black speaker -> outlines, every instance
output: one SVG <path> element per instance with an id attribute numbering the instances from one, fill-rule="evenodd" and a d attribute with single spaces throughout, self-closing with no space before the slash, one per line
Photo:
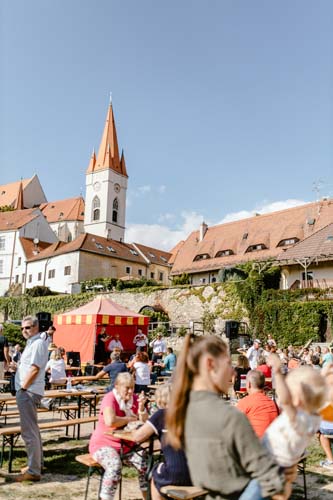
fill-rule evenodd
<path id="1" fill-rule="evenodd" d="M 228 339 L 234 339 L 238 337 L 239 329 L 239 321 L 229 320 L 225 322 L 225 334 Z"/>
<path id="2" fill-rule="evenodd" d="M 51 319 L 51 314 L 47 312 L 40 312 L 36 314 L 39 324 L 39 330 L 40 332 L 44 332 L 48 330 L 48 329 L 53 323 Z"/>
<path id="3" fill-rule="evenodd" d="M 80 367 L 81 363 L 80 358 L 80 352 L 78 352 L 70 351 L 66 353 L 67 359 L 67 365 L 70 365 L 74 367 Z M 71 359 L 71 363 L 70 361 Z"/>

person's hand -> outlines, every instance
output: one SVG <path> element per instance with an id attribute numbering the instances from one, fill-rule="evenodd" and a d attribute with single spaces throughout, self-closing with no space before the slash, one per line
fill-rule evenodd
<path id="1" fill-rule="evenodd" d="M 147 400 L 146 396 L 144 392 L 145 391 L 141 391 L 141 392 L 138 399 L 139 405 L 139 411 L 144 411 L 146 402 Z"/>
<path id="2" fill-rule="evenodd" d="M 273 371 L 275 372 L 279 372 L 281 368 L 281 360 L 279 356 L 279 355 L 273 353 L 269 355 L 267 359 L 267 365 L 271 367 L 272 367 Z"/>

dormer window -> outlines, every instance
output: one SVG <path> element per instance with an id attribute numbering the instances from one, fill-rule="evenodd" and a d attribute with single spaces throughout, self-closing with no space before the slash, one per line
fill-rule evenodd
<path id="1" fill-rule="evenodd" d="M 233 250 L 229 249 L 225 249 L 225 250 L 218 251 L 215 256 L 215 258 L 227 256 L 231 255 L 235 255 L 234 254 Z"/>
<path id="2" fill-rule="evenodd" d="M 299 240 L 298 238 L 294 237 L 292 238 L 288 238 L 280 241 L 277 246 L 280 247 L 291 245 L 292 245 L 298 242 Z"/>
<path id="3" fill-rule="evenodd" d="M 196 255 L 194 259 L 192 260 L 194 261 L 198 261 L 203 260 L 210 259 L 210 258 L 209 254 L 205 253 L 206 254 L 200 254 Z"/>
<path id="4" fill-rule="evenodd" d="M 97 248 L 102 250 L 104 248 L 103 245 L 97 242 L 95 244 Z"/>
<path id="5" fill-rule="evenodd" d="M 167 263 L 168 261 L 164 256 L 160 256 L 160 258 L 163 262 Z"/>
<path id="6" fill-rule="evenodd" d="M 111 246 L 107 246 L 107 249 L 109 252 L 116 253 L 116 250 Z"/>
<path id="7" fill-rule="evenodd" d="M 156 258 L 155 254 L 151 253 L 153 252 L 148 252 L 148 255 L 152 258 Z"/>
<path id="8" fill-rule="evenodd" d="M 263 244 L 262 243 L 258 244 L 252 245 L 248 247 L 245 253 L 253 252 L 254 251 L 258 251 L 263 250 L 268 248 Z"/>
<path id="9" fill-rule="evenodd" d="M 130 249 L 131 254 L 137 256 L 138 256 L 138 254 L 134 249 Z"/>
<path id="10" fill-rule="evenodd" d="M 59 213 L 59 218 L 63 217 L 64 215 L 64 213 L 62 212 Z"/>
<path id="11" fill-rule="evenodd" d="M 244 233 L 242 239 L 245 240 L 248 238 L 248 233 L 246 233 L 248 232 Z"/>
<path id="12" fill-rule="evenodd" d="M 118 221 L 118 217 L 119 203 L 117 198 L 115 198 L 113 202 L 112 220 L 112 222 L 117 223 Z"/>
<path id="13" fill-rule="evenodd" d="M 94 221 L 98 221 L 100 218 L 100 201 L 98 197 L 96 195 L 93 199 L 92 206 L 92 220 Z"/>

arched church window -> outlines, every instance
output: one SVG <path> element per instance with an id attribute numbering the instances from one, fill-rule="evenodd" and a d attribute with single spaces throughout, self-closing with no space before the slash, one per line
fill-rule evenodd
<path id="1" fill-rule="evenodd" d="M 94 221 L 98 221 L 100 218 L 100 201 L 98 197 L 96 195 L 93 200 L 92 207 L 92 220 Z"/>
<path id="2" fill-rule="evenodd" d="M 115 198 L 113 202 L 112 220 L 112 222 L 117 223 L 118 221 L 118 217 L 119 203 L 117 198 Z"/>

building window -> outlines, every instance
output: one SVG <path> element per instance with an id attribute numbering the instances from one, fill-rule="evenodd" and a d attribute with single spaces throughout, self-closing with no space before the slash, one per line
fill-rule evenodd
<path id="1" fill-rule="evenodd" d="M 129 267 L 125 267 L 127 268 L 125 270 L 126 274 L 131 274 L 131 267 L 127 266 Z"/>
<path id="2" fill-rule="evenodd" d="M 150 278 L 153 279 L 155 278 L 155 273 L 153 272 L 150 273 Z"/>
<path id="3" fill-rule="evenodd" d="M 31 283 L 32 281 L 32 275 L 31 273 L 28 277 L 28 282 Z"/>
<path id="4" fill-rule="evenodd" d="M 113 202 L 112 220 L 112 222 L 117 223 L 118 221 L 118 217 L 119 203 L 117 198 L 115 198 Z"/>
<path id="5" fill-rule="evenodd" d="M 280 241 L 277 246 L 280 247 L 285 246 L 292 245 L 298 242 L 299 240 L 298 238 L 294 237 L 295 238 L 291 238 L 285 239 Z"/>
<path id="6" fill-rule="evenodd" d="M 163 281 L 164 274 L 162 273 L 164 272 L 160 272 L 159 275 L 159 281 Z"/>
<path id="7" fill-rule="evenodd" d="M 50 269 L 48 272 L 48 278 L 50 279 L 55 277 L 55 269 Z"/>
<path id="8" fill-rule="evenodd" d="M 3 236 L 1 237 L 0 238 L 0 250 L 4 250 L 5 248 L 5 237 Z"/>
<path id="9" fill-rule="evenodd" d="M 67 237 L 67 242 L 71 242 L 72 240 L 72 235 L 69 231 L 69 233 Z"/>
<path id="10" fill-rule="evenodd" d="M 225 250 L 218 251 L 215 256 L 216 258 L 221 257 L 232 255 L 234 254 L 233 250 L 229 249 L 225 249 Z"/>
<path id="11" fill-rule="evenodd" d="M 18 261 L 17 265 L 20 266 L 21 264 L 21 259 L 22 261 L 21 257 L 18 257 Z"/>
<path id="12" fill-rule="evenodd" d="M 93 221 L 97 221 L 100 220 L 100 201 L 98 197 L 96 195 L 93 200 L 92 207 L 92 219 Z"/>
<path id="13" fill-rule="evenodd" d="M 25 274 L 22 274 L 22 283 L 25 283 Z"/>
<path id="14" fill-rule="evenodd" d="M 310 271 L 304 272 L 303 270 L 302 275 L 302 281 L 313 281 L 314 275 L 312 271 Z"/>
<path id="15" fill-rule="evenodd" d="M 15 275 L 15 284 L 18 284 L 19 282 L 19 275 Z"/>
<path id="16" fill-rule="evenodd" d="M 263 250 L 267 248 L 265 245 L 261 243 L 262 244 L 257 244 L 249 246 L 246 251 L 245 253 L 247 253 L 255 251 Z"/>
<path id="17" fill-rule="evenodd" d="M 38 274 L 38 279 L 37 277 L 38 281 L 40 281 L 42 280 L 42 274 L 40 271 Z"/>
<path id="18" fill-rule="evenodd" d="M 139 276 L 143 276 L 143 272 L 142 269 L 138 269 L 138 274 Z"/>
<path id="19" fill-rule="evenodd" d="M 71 275 L 71 266 L 65 266 L 64 271 L 64 275 L 66 276 Z"/>
<path id="20" fill-rule="evenodd" d="M 4 261 L 2 260 L 0 260 L 0 274 L 3 274 L 4 265 Z"/>
<path id="21" fill-rule="evenodd" d="M 210 255 L 206 253 L 204 254 L 199 254 L 194 257 L 193 261 L 197 261 L 201 260 L 210 259 Z"/>

